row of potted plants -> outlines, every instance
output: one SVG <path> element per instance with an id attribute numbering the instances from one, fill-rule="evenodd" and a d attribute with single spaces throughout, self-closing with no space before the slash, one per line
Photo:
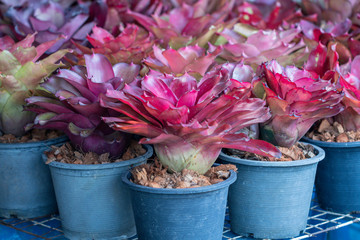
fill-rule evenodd
<path id="1" fill-rule="evenodd" d="M 302 1 L 303 13 L 295 2 L 285 1 L 246 2 L 240 1 L 222 1 L 215 5 L 213 1 L 202 0 L 193 2 L 172 1 L 155 1 L 145 7 L 143 1 L 105 2 L 48 1 L 35 3 L 28 1 L 13 3 L 3 2 L 9 19 L 3 18 L 2 32 L 7 35 L 0 39 L 1 82 L 0 89 L 1 129 L 3 142 L 16 136 L 18 142 L 29 129 L 58 129 L 67 136 L 36 143 L 0 143 L 0 191 L 6 193 L 0 196 L 0 216 L 26 218 L 54 213 L 58 207 L 65 235 L 71 239 L 94 239 L 127 238 L 137 233 L 141 239 L 221 239 L 226 205 L 229 205 L 232 232 L 257 238 L 287 238 L 297 236 L 305 229 L 316 171 L 316 185 L 321 206 L 326 209 L 342 212 L 358 211 L 357 191 L 349 188 L 358 182 L 349 176 L 357 164 L 351 152 L 357 152 L 357 143 L 337 143 L 303 139 L 315 145 L 297 143 L 321 119 L 335 119 L 346 131 L 357 130 L 358 106 L 358 24 L 353 12 L 338 11 L 332 4 L 324 6 L 308 1 Z M 135 172 L 128 169 L 145 163 L 154 153 L 162 170 L 189 177 L 186 170 L 206 175 L 217 159 L 236 165 L 237 173 L 229 171 L 227 179 L 208 186 L 173 189 L 145 186 L 134 183 Z M 140 135 L 138 153 L 129 158 L 123 157 L 134 145 L 129 142 Z M 356 9 L 356 2 L 343 1 Z M 349 157 L 350 167 L 344 163 L 344 156 Z M 346 169 L 335 174 L 328 170 Z M 144 177 L 155 185 L 155 179 Z"/>

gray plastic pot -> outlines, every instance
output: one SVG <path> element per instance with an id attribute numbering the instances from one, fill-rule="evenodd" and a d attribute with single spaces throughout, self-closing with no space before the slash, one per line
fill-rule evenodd
<path id="1" fill-rule="evenodd" d="M 316 190 L 320 206 L 324 209 L 341 213 L 348 213 L 354 211 L 360 211 L 360 142 L 339 143 L 335 142 L 326 142 L 314 140 L 307 138 L 303 138 L 303 140 L 324 149 L 326 156 L 324 160 L 318 165 L 317 174 L 315 182 Z"/>
<path id="2" fill-rule="evenodd" d="M 130 189 L 137 231 L 139 240 L 221 240 L 222 236 L 229 185 L 233 183 L 236 179 L 236 173 L 232 171 L 230 177 L 224 181 L 213 185 L 203 187 L 179 189 L 164 189 L 147 187 L 135 184 L 130 181 L 131 173 L 123 174 L 122 180 Z"/>
<path id="3" fill-rule="evenodd" d="M 238 169 L 237 180 L 229 189 L 229 210 L 231 230 L 239 235 L 273 239 L 289 238 L 297 236 L 304 230 L 305 230 L 312 196 L 316 170 L 318 162 L 324 158 L 325 154 L 321 148 L 314 146 L 317 155 L 312 158 L 288 162 L 280 162 L 258 161 L 241 159 L 229 156 L 222 152 L 219 156 L 224 163 L 228 163 L 235 164 Z"/>
<path id="4" fill-rule="evenodd" d="M 21 219 L 30 218 L 51 214 L 56 212 L 57 208 L 50 171 L 48 167 L 42 160 L 42 153 L 52 145 L 57 145 L 62 144 L 68 140 L 66 136 L 59 138 L 36 142 L 7 144 L 9 143 L 0 143 L 0 217 L 8 218 L 14 216 Z"/>
<path id="5" fill-rule="evenodd" d="M 126 239 L 136 234 L 136 232 L 130 197 L 127 188 L 123 186 L 121 179 L 121 175 L 132 167 L 145 163 L 149 157 L 153 155 L 153 148 L 149 145 L 144 145 L 147 151 L 144 155 L 136 158 L 125 161 L 105 164 L 89 165 L 67 164 L 54 161 L 49 164 L 54 185 L 63 230 L 66 237 L 73 240 L 80 239 Z"/>

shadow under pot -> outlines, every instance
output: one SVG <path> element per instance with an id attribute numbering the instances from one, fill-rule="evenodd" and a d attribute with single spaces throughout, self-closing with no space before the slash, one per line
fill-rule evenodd
<path id="1" fill-rule="evenodd" d="M 22 143 L 0 143 L 0 216 L 5 218 L 16 217 L 22 219 L 32 218 L 52 214 L 57 212 L 57 206 L 51 177 L 49 168 L 42 160 L 42 155 L 44 151 L 49 150 L 51 145 L 60 145 L 64 143 L 68 140 L 66 136 L 43 141 Z"/>
<path id="2" fill-rule="evenodd" d="M 153 155 L 153 148 L 149 145 L 142 145 L 146 150 L 145 154 L 136 158 L 124 161 L 112 163 L 90 165 L 86 165 L 62 163 L 54 161 L 49 164 L 53 181 L 63 230 L 66 237 L 73 240 L 80 239 L 126 239 L 135 235 L 136 231 L 130 198 L 127 188 L 122 184 L 121 175 L 132 167 L 146 163 L 147 159 Z M 44 161 L 46 157 L 44 154 Z"/>
<path id="3" fill-rule="evenodd" d="M 222 238 L 228 192 L 228 188 L 236 179 L 236 173 L 232 170 L 229 178 L 219 183 L 208 186 L 191 188 L 173 189 L 147 187 L 136 184 L 130 181 L 131 173 L 125 173 L 121 179 L 130 190 L 138 237 L 139 240 L 168 240 L 172 239 L 193 240 L 218 240 Z"/>
<path id="4" fill-rule="evenodd" d="M 347 213 L 355 211 L 360 211 L 360 142 L 336 143 L 338 142 L 324 142 L 307 138 L 303 138 L 303 140 L 317 146 L 323 148 L 326 154 L 325 159 L 318 166 L 315 184 L 318 199 L 320 207 L 326 210 L 342 213 Z"/>
<path id="5" fill-rule="evenodd" d="M 314 146 L 316 156 L 308 159 L 291 161 L 261 161 L 241 159 L 227 155 L 222 151 L 219 157 L 225 163 L 235 164 L 238 170 L 236 182 L 230 186 L 229 193 L 229 203 L 228 201 L 231 230 L 236 233 L 243 236 L 251 236 L 255 238 L 280 239 L 285 238 L 291 238 L 299 235 L 305 230 L 311 202 L 316 170 L 319 161 L 323 160 L 325 153 L 321 148 Z"/>

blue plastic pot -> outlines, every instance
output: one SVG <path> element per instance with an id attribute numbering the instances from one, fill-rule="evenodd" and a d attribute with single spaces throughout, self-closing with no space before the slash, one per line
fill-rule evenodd
<path id="1" fill-rule="evenodd" d="M 325 159 L 319 164 L 315 183 L 319 204 L 323 209 L 342 213 L 348 213 L 354 211 L 360 211 L 360 142 L 339 143 L 333 142 L 326 142 L 313 140 L 305 137 L 304 140 L 320 147 L 323 148 L 326 153 Z"/>
<path id="2" fill-rule="evenodd" d="M 89 165 L 67 164 L 54 161 L 49 164 L 54 185 L 63 230 L 65 236 L 72 240 L 81 239 L 126 239 L 136 234 L 136 232 L 130 197 L 127 188 L 123 186 L 121 179 L 122 173 L 126 172 L 132 167 L 145 163 L 149 157 L 153 154 L 153 148 L 149 145 L 144 145 L 147 151 L 145 155 L 125 161 L 105 164 Z"/>
<path id="3" fill-rule="evenodd" d="M 42 153 L 52 145 L 58 145 L 67 141 L 66 137 L 59 138 L 37 142 L 8 144 L 0 143 L 0 217 L 8 218 L 14 216 L 22 219 L 43 216 L 57 212 L 57 207 L 50 172 L 48 166 L 43 163 L 42 158 Z"/>
<path id="4" fill-rule="evenodd" d="M 232 171 L 230 177 L 225 181 L 209 186 L 195 188 L 177 189 L 163 189 L 147 187 L 135 184 L 130 181 L 131 173 L 123 174 L 122 180 L 130 189 L 137 231 L 139 240 L 173 240 L 177 239 L 186 240 L 221 240 L 223 230 L 227 199 L 229 185 L 233 183 L 236 179 L 236 174 Z"/>
<path id="5" fill-rule="evenodd" d="M 316 170 L 318 162 L 324 158 L 325 154 L 321 148 L 314 146 L 316 150 L 316 156 L 312 158 L 301 160 L 281 162 L 259 161 L 241 159 L 229 156 L 222 152 L 219 157 L 225 162 L 235 164 L 238 169 L 238 180 L 229 188 L 229 210 L 231 230 L 239 235 L 248 236 L 252 236 L 256 238 L 267 238 L 274 239 L 289 238 L 297 236 L 304 230 L 305 230 L 312 196 Z"/>

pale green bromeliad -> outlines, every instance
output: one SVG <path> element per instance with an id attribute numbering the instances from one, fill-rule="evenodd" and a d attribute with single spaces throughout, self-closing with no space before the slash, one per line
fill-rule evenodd
<path id="1" fill-rule="evenodd" d="M 15 43 L 10 37 L 6 36 L 0 39 L 0 127 L 0 131 L 5 134 L 12 134 L 16 136 L 22 136 L 25 131 L 24 126 L 28 123 L 32 121 L 35 116 L 33 112 L 24 111 L 23 107 L 25 103 L 25 99 L 36 94 L 40 90 L 39 83 L 63 64 L 56 64 L 69 50 L 60 50 L 45 58 L 39 60 L 47 50 L 53 46 L 59 39 L 43 43 L 36 47 L 32 46 L 35 38 L 35 34 L 28 36 L 20 42 Z"/>

